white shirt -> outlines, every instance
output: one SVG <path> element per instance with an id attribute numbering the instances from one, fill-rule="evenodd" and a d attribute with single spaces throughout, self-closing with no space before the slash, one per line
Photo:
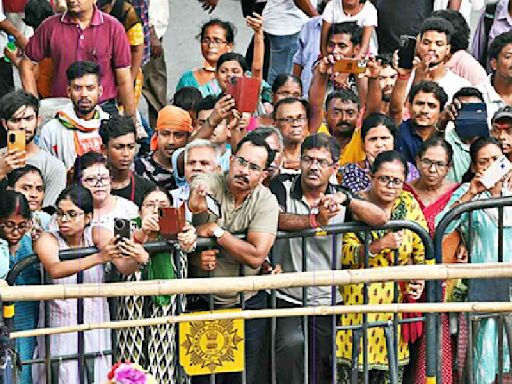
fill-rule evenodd
<path id="1" fill-rule="evenodd" d="M 487 114 L 488 126 L 491 127 L 492 118 L 499 108 L 506 106 L 507 104 L 496 91 L 492 83 L 491 79 L 491 75 L 489 75 L 486 81 L 481 84 L 477 87 L 482 93 L 487 107 Z"/>
<path id="2" fill-rule="evenodd" d="M 158 38 L 162 38 L 166 32 L 169 22 L 169 0 L 150 0 L 149 3 L 149 23 L 150 27 L 154 27 L 155 32 Z"/>
<path id="3" fill-rule="evenodd" d="M 376 27 L 378 26 L 377 8 L 369 1 L 366 1 L 363 7 L 359 13 L 352 16 L 345 13 L 343 9 L 342 0 L 331 0 L 326 6 L 322 15 L 323 20 L 330 24 L 346 22 L 356 22 L 361 27 L 367 27 L 371 26 Z M 374 30 L 371 37 L 369 51 L 375 56 L 378 52 L 378 48 L 376 31 Z"/>
<path id="4" fill-rule="evenodd" d="M 281 36 L 293 35 L 299 32 L 303 24 L 308 20 L 308 16 L 295 5 L 294 0 L 268 0 L 263 12 L 264 24 L 264 31 L 272 35 Z M 310 0 L 312 5 L 315 7 L 317 6 L 317 0 Z"/>
<path id="5" fill-rule="evenodd" d="M 468 23 L 468 25 L 470 24 L 471 14 L 472 10 L 476 12 L 481 11 L 486 4 L 486 0 L 462 0 L 459 11 L 464 17 Z M 448 8 L 449 0 L 434 0 L 433 10 L 443 10 Z"/>
<path id="6" fill-rule="evenodd" d="M 118 196 L 114 196 L 116 200 L 116 205 L 113 210 L 105 214 L 100 215 L 99 217 L 94 217 L 91 224 L 94 227 L 98 226 L 106 228 L 114 233 L 114 222 L 116 218 L 132 220 L 139 217 L 139 208 L 132 201 Z"/>
<path id="7" fill-rule="evenodd" d="M 467 80 L 457 75 L 450 70 L 446 69 L 445 76 L 436 81 L 444 90 L 448 96 L 448 103 L 453 99 L 453 95 L 463 87 L 472 87 L 471 83 Z M 413 71 L 408 85 L 407 94 L 408 94 L 412 85 L 413 80 L 415 77 L 415 71 Z"/>

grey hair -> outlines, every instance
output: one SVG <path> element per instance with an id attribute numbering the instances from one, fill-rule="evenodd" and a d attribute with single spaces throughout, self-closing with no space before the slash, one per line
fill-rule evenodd
<path id="1" fill-rule="evenodd" d="M 187 144 L 185 147 L 184 152 L 184 157 L 185 163 L 187 162 L 188 154 L 191 149 L 196 148 L 203 147 L 207 147 L 213 149 L 215 154 L 215 165 L 220 165 L 221 155 L 221 151 L 219 147 L 208 140 L 204 139 L 195 139 Z"/>
<path id="2" fill-rule="evenodd" d="M 281 150 L 284 148 L 284 143 L 283 136 L 280 130 L 273 126 L 261 126 L 257 128 L 250 132 L 250 134 L 262 136 L 265 139 L 273 134 L 275 134 L 278 138 L 278 140 Z"/>

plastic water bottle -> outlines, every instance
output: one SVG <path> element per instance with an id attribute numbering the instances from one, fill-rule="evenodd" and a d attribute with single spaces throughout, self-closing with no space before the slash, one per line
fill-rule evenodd
<path id="1" fill-rule="evenodd" d="M 17 48 L 16 47 L 15 41 L 16 41 L 15 37 L 12 35 L 8 35 L 8 41 L 7 46 L 6 44 L 8 50 L 12 51 L 16 51 Z M 11 62 L 11 60 L 5 56 L 4 55 L 4 60 L 7 62 Z"/>

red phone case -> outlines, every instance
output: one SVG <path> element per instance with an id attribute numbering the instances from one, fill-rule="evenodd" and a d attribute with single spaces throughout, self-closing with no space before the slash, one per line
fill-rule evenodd
<path id="1" fill-rule="evenodd" d="M 177 208 L 172 207 L 168 208 L 161 208 L 161 214 L 159 219 L 160 233 L 164 238 L 169 239 L 175 239 L 178 233 L 182 232 L 185 225 L 185 204 L 182 204 Z"/>
<path id="2" fill-rule="evenodd" d="M 233 84 L 228 84 L 226 92 L 234 97 L 236 108 L 240 112 L 254 113 L 257 108 L 260 98 L 261 79 L 247 77 L 237 78 L 237 81 Z"/>

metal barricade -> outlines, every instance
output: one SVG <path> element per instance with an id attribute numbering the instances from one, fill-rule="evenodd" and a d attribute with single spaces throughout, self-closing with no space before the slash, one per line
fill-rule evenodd
<path id="1" fill-rule="evenodd" d="M 380 229 L 391 230 L 408 229 L 418 234 L 424 245 L 426 259 L 430 260 L 434 259 L 434 248 L 428 233 L 416 223 L 407 221 L 394 221 L 378 227 L 370 227 L 360 223 L 346 223 L 328 226 L 319 230 L 313 229 L 296 232 L 279 232 L 277 238 L 281 240 L 300 237 L 302 244 L 303 271 L 308 271 L 307 258 L 307 241 L 313 241 L 316 236 L 332 236 L 332 270 L 339 269 L 342 239 L 342 234 L 350 232 L 363 232 L 367 234 L 374 230 Z M 396 383 L 397 355 L 398 326 L 401 322 L 396 315 L 392 324 L 384 323 L 367 323 L 366 315 L 361 326 L 345 327 L 339 327 L 336 316 L 332 314 L 331 319 L 333 334 L 332 344 L 326 347 L 331 348 L 332 358 L 332 382 L 336 382 L 336 330 L 343 329 L 362 330 L 363 344 L 363 355 L 367 355 L 366 330 L 376 327 L 384 327 L 389 338 L 392 342 L 387 345 L 392 355 L 388 358 L 393 362 L 390 366 L 392 381 Z M 13 267 L 6 278 L 9 285 L 13 285 L 20 272 L 25 268 L 39 262 L 38 257 L 34 255 L 25 259 Z M 270 327 L 271 361 L 271 382 L 275 384 L 277 369 L 275 355 L 276 318 L 272 318 Z M 45 359 L 25 361 L 21 364 L 45 363 L 48 368 L 52 361 L 68 359 L 78 359 L 83 360 L 89 356 L 85 354 L 82 346 L 77 355 L 56 357 L 47 353 Z M 61 260 L 77 259 L 97 252 L 97 248 L 83 248 L 59 252 Z M 308 344 L 307 325 L 310 318 L 303 316 L 304 334 L 304 383 L 308 382 L 308 351 Z M 145 249 L 150 253 L 167 250 L 174 248 L 173 242 L 157 242 L 145 244 Z M 430 340 L 427 344 L 427 354 L 433 358 L 427 360 L 429 366 L 436 366 L 435 346 Z M 406 321 L 426 321 L 427 330 L 435 328 L 432 314 L 427 314 L 424 318 L 410 319 Z M 197 249 L 211 248 L 216 246 L 214 241 L 210 239 L 198 239 Z M 269 308 L 276 308 L 276 290 L 271 290 Z M 427 300 L 432 302 L 433 292 L 433 283 L 427 282 Z M 338 286 L 331 286 L 331 304 L 336 304 L 336 293 L 339 288 Z M 308 306 L 307 298 L 308 287 L 303 288 L 302 306 Z M 13 317 L 6 317 L 5 322 L 9 330 L 14 330 Z M 245 300 L 244 293 L 240 291 L 240 308 L 245 309 Z M 365 262 L 368 263 L 368 240 L 365 246 Z M 365 383 L 368 383 L 367 364 L 364 368 Z M 177 270 L 181 272 L 180 258 L 177 258 L 176 263 Z M 112 354 L 115 349 L 114 343 L 111 351 L 102 351 L 104 355 Z M 210 295 L 209 304 L 210 309 L 214 309 L 214 303 Z M 215 375 L 211 375 L 209 382 L 215 383 Z M 242 382 L 246 383 L 245 370 L 242 376 Z M 47 369 L 48 380 L 51 375 L 51 369 Z M 11 307 L 12 303 L 4 302 L 4 306 Z M 184 308 L 180 305 L 178 313 L 183 312 Z M 180 296 L 179 303 L 184 302 Z M 428 337 L 432 332 L 427 332 Z M 178 274 L 178 278 L 184 277 Z M 395 300 L 397 295 L 395 290 Z M 184 373 L 180 370 L 180 374 Z"/>
<path id="2" fill-rule="evenodd" d="M 474 223 L 474 211 L 486 209 L 495 209 L 497 213 L 498 234 L 497 245 L 498 251 L 497 262 L 503 262 L 504 246 L 504 208 L 512 205 L 512 197 L 502 197 L 483 200 L 471 201 L 457 206 L 448 212 L 437 225 L 434 240 L 435 252 L 437 263 L 442 263 L 442 243 L 446 230 L 451 223 L 463 215 L 467 215 L 467 237 L 468 263 L 471 262 L 472 245 L 474 235 L 474 225 L 480 223 Z M 468 335 L 466 375 L 465 383 L 474 384 L 473 347 L 476 336 L 475 328 L 485 319 L 498 319 L 498 370 L 496 384 L 504 383 L 504 362 L 503 353 L 504 343 L 503 336 L 505 327 L 507 331 L 508 339 L 512 340 L 512 328 L 509 315 L 500 313 L 492 314 L 474 314 L 468 313 Z M 441 362 L 442 348 L 440 337 L 436 330 L 440 327 L 438 314 L 434 318 L 439 327 L 429 329 L 429 340 L 435 340 L 437 359 L 437 363 Z M 442 384 L 441 369 L 440 364 L 435 368 L 430 366 L 429 377 L 437 377 L 437 382 Z M 433 293 L 435 302 L 441 301 L 441 284 L 436 282 Z M 503 301 L 512 300 L 512 286 L 509 278 L 508 285 Z M 429 357 L 435 358 L 434 351 L 430 350 Z M 478 280 L 472 280 L 468 284 L 475 284 Z M 501 301 L 493 297 L 493 301 Z M 512 367 L 512 352 L 510 356 Z M 482 301 L 480 300 L 473 300 L 469 301 Z"/>

